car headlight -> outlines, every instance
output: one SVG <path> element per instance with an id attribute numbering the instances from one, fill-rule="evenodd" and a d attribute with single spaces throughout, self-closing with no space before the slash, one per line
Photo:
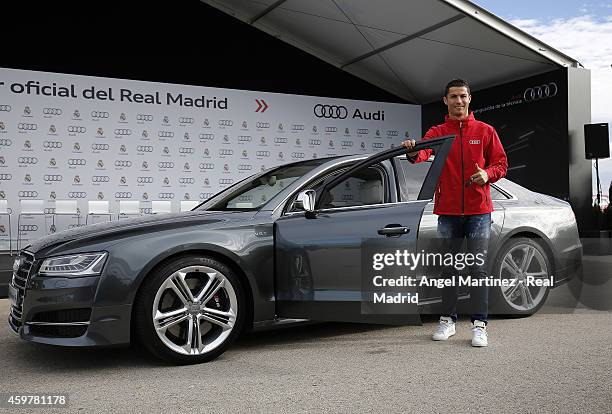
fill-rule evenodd
<path id="1" fill-rule="evenodd" d="M 81 276 L 100 275 L 107 256 L 107 252 L 97 252 L 95 253 L 87 253 L 65 256 L 52 257 L 44 260 L 41 266 L 39 274 L 51 276 L 56 275 Z"/>

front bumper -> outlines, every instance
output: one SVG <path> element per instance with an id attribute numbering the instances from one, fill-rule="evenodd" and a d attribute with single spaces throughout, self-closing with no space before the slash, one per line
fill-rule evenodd
<path id="1" fill-rule="evenodd" d="M 13 277 L 10 285 L 18 291 L 16 305 L 11 307 L 8 322 L 10 329 L 22 339 L 34 342 L 67 346 L 103 346 L 129 344 L 130 339 L 131 304 L 99 307 L 94 304 L 98 286 L 101 276 L 96 276 L 75 278 L 71 277 L 52 277 L 42 276 L 37 272 L 36 261 L 27 272 L 25 283 L 22 278 Z"/>

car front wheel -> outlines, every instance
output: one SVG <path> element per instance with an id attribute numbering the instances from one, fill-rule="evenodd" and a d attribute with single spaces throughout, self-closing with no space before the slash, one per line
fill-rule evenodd
<path id="1" fill-rule="evenodd" d="M 144 282 L 135 303 L 136 328 L 141 343 L 155 355 L 172 363 L 187 364 L 207 362 L 222 354 L 239 334 L 245 318 L 246 309 L 242 285 L 239 279 L 229 267 L 217 260 L 209 257 L 184 256 L 160 266 Z"/>

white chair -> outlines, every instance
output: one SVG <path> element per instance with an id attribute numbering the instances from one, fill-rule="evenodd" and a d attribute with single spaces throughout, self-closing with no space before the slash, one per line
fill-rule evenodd
<path id="1" fill-rule="evenodd" d="M 11 213 L 9 213 L 8 208 L 8 201 L 6 200 L 0 200 L 0 216 L 7 216 L 8 220 L 8 226 L 9 248 L 9 252 L 12 257 L 12 236 L 11 217 Z"/>
<path id="2" fill-rule="evenodd" d="M 122 217 L 134 215 L 141 215 L 140 208 L 140 200 L 119 200 L 119 207 L 118 220 Z"/>
<path id="3" fill-rule="evenodd" d="M 109 207 L 109 201 L 105 200 L 89 200 L 88 203 L 88 213 L 86 217 L 86 225 L 88 224 L 88 220 L 89 216 L 108 216 L 110 221 L 112 221 L 112 214 Z"/>
<path id="4" fill-rule="evenodd" d="M 46 215 L 44 211 L 44 200 L 20 200 L 20 211 L 18 215 L 18 227 L 17 246 L 17 250 L 20 250 L 21 246 L 20 244 L 21 238 L 21 217 L 24 215 L 28 216 L 41 215 L 45 218 L 45 228 L 47 223 L 46 220 Z"/>
<path id="5" fill-rule="evenodd" d="M 181 200 L 180 203 L 180 210 L 181 212 L 186 211 L 190 211 L 201 203 L 200 201 L 194 200 Z"/>
<path id="6" fill-rule="evenodd" d="M 52 224 L 55 228 L 55 217 L 61 215 L 76 216 L 77 220 L 77 226 L 81 225 L 80 224 L 80 214 L 78 210 L 77 200 L 55 200 L 55 210 L 52 216 Z"/>
<path id="7" fill-rule="evenodd" d="M 154 214 L 159 214 L 170 213 L 172 212 L 172 208 L 171 201 L 167 200 L 153 200 L 152 202 L 151 209 L 151 213 Z"/>

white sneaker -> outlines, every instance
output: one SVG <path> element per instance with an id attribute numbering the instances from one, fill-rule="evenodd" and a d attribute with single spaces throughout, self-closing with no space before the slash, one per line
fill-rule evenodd
<path id="1" fill-rule="evenodd" d="M 439 324 L 437 328 L 432 337 L 433 341 L 444 341 L 456 334 L 455 323 L 452 319 L 453 318 L 441 316 L 440 319 Z"/>
<path id="2" fill-rule="evenodd" d="M 472 346 L 477 347 L 486 347 L 488 344 L 487 334 L 486 327 L 486 323 L 479 320 L 475 320 L 473 324 L 472 332 L 473 332 L 472 342 Z"/>

